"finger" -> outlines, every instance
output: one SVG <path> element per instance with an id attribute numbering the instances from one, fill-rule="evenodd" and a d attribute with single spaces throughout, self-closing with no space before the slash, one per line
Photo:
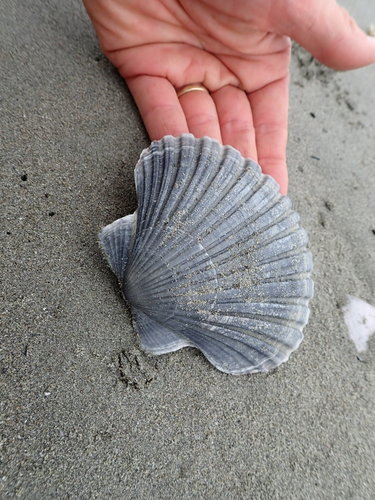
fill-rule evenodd
<path id="1" fill-rule="evenodd" d="M 288 78 L 284 77 L 267 85 L 263 88 L 250 94 L 249 98 L 253 116 L 258 157 L 258 161 L 262 169 L 263 173 L 270 175 L 279 183 L 281 193 L 286 195 L 287 191 L 288 180 L 286 162 L 287 129 L 288 113 Z"/>
<path id="2" fill-rule="evenodd" d="M 221 136 L 218 116 L 215 105 L 212 98 L 208 92 L 202 91 L 191 91 L 180 96 L 179 100 L 183 111 L 185 115 L 187 124 L 190 132 L 197 138 L 207 136 L 211 137 L 221 142 Z"/>
<path id="3" fill-rule="evenodd" d="M 169 81 L 164 78 L 148 76 L 143 75 L 127 79 L 127 85 L 134 98 L 146 128 L 151 140 L 156 140 L 161 138 L 166 135 L 172 135 L 176 136 L 189 132 L 188 125 L 183 110 L 177 97 L 175 89 Z"/>
<path id="4" fill-rule="evenodd" d="M 252 113 L 249 101 L 244 91 L 232 86 L 226 86 L 221 89 L 213 93 L 212 97 L 215 104 L 219 120 L 221 135 L 223 144 L 231 145 L 240 151 L 243 156 L 247 158 L 251 158 L 257 161 L 257 154 Z"/>
<path id="5" fill-rule="evenodd" d="M 285 2 L 276 2 L 281 7 L 273 9 L 271 23 L 276 30 L 280 33 L 288 35 L 309 51 L 319 60 L 326 65 L 338 70 L 352 69 L 370 64 L 375 61 L 375 39 L 368 36 L 359 28 L 355 21 L 344 8 L 338 5 L 335 0 L 317 0 L 305 2 L 298 0 L 289 0 Z"/>

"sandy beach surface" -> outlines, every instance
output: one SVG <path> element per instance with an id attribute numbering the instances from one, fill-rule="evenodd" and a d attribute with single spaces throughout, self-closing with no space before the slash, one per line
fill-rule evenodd
<path id="1" fill-rule="evenodd" d="M 4 499 L 192 499 L 374 499 L 375 487 L 375 339 L 370 339 L 368 351 L 358 354 L 345 326 L 342 310 L 349 294 L 375 304 L 375 66 L 340 75 L 320 65 L 298 46 L 293 49 L 288 157 L 291 197 L 310 236 L 310 247 L 314 256 L 316 293 L 303 344 L 287 363 L 267 374 L 234 377 L 215 370 L 198 351 L 190 348 L 156 358 L 142 353 L 116 282 L 97 246 L 98 229 L 135 209 L 133 169 L 141 150 L 149 143 L 136 108 L 121 78 L 101 54 L 86 13 L 77 0 L 1 1 L 1 76 L 0 80 L 1 132 L 1 295 L 1 421 L 2 461 L 0 479 L 0 497 Z M 344 4 L 364 28 L 375 21 L 375 7 L 372 0 L 345 0 Z"/>

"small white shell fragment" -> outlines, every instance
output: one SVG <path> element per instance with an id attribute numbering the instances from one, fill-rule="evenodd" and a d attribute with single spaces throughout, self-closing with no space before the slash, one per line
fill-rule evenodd
<path id="1" fill-rule="evenodd" d="M 375 37 L 375 24 L 373 23 L 369 25 L 366 31 L 369 36 Z"/>
<path id="2" fill-rule="evenodd" d="M 367 350 L 369 338 L 375 333 L 375 307 L 361 299 L 353 296 L 348 295 L 348 304 L 343 307 L 344 319 L 349 331 L 349 337 L 354 343 L 358 352 L 360 353 Z"/>

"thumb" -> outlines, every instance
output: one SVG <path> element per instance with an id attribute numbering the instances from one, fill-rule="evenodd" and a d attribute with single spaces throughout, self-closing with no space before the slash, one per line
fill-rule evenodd
<path id="1" fill-rule="evenodd" d="M 281 12 L 275 12 L 275 28 L 281 33 L 289 36 L 309 51 L 317 59 L 324 64 L 338 70 L 354 69 L 375 62 L 375 38 L 369 37 L 360 29 L 355 21 L 344 8 L 338 5 L 335 0 L 287 0 L 280 3 Z"/>

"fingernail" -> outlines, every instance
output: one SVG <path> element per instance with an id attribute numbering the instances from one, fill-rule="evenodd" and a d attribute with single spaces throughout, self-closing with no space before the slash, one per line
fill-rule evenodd
<path id="1" fill-rule="evenodd" d="M 375 50 L 375 36 L 367 35 L 368 44 L 373 47 L 374 47 Z"/>

